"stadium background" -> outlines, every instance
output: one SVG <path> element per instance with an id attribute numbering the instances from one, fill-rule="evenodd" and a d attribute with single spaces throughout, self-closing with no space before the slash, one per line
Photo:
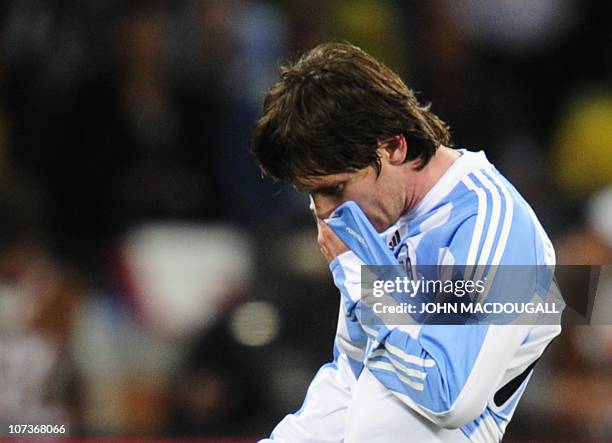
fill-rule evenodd
<path id="1" fill-rule="evenodd" d="M 0 426 L 18 423 L 68 423 L 73 436 L 251 439 L 267 435 L 284 413 L 298 409 L 308 383 L 318 366 L 330 358 L 339 298 L 315 242 L 316 232 L 303 195 L 262 179 L 248 151 L 249 133 L 279 62 L 330 38 L 351 40 L 394 68 L 452 128 L 455 145 L 483 150 L 530 202 L 555 242 L 559 263 L 612 264 L 612 18 L 605 2 L 569 0 L 409 1 L 340 0 L 256 1 L 241 0 L 117 1 L 19 0 L 0 4 Z M 611 441 L 612 329 L 603 327 L 567 327 L 541 361 L 507 434 L 507 441 Z"/>

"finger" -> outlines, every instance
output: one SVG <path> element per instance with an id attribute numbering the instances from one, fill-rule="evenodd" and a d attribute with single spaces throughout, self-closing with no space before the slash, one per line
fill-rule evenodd
<path id="1" fill-rule="evenodd" d="M 317 218 L 317 241 L 320 247 L 323 247 L 326 241 L 326 237 L 324 233 L 324 228 L 325 228 L 324 224 L 321 220 Z"/>
<path id="2" fill-rule="evenodd" d="M 328 225 L 323 221 L 319 219 L 318 225 L 320 241 L 319 242 L 320 246 L 324 246 L 332 259 L 349 249 L 346 246 L 338 237 Z"/>
<path id="3" fill-rule="evenodd" d="M 326 223 L 322 221 L 321 224 L 321 234 L 325 242 L 330 245 L 336 247 L 342 247 L 344 244 L 338 237 L 334 232 Z"/>
<path id="4" fill-rule="evenodd" d="M 331 262 L 335 257 L 328 247 L 329 243 L 328 233 L 325 230 L 330 228 L 321 220 L 317 218 L 317 229 L 318 231 L 317 236 L 317 240 L 320 250 L 322 254 L 328 262 Z"/>
<path id="5" fill-rule="evenodd" d="M 325 259 L 329 262 L 331 262 L 334 258 L 330 252 L 324 247 L 320 247 L 320 250 Z"/>

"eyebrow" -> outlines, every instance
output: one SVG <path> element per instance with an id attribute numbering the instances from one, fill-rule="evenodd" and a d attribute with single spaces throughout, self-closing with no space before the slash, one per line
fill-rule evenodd
<path id="1" fill-rule="evenodd" d="M 293 184 L 294 188 L 301 192 L 312 193 L 310 192 L 315 192 L 322 188 L 329 187 L 329 185 L 328 184 L 312 187 L 311 187 L 307 184 L 303 182 L 298 181 L 294 181 Z"/>
<path id="2" fill-rule="evenodd" d="M 312 194 L 313 193 L 319 193 L 334 192 L 336 187 L 346 181 L 340 179 L 332 183 L 329 183 L 311 188 L 298 185 L 295 186 L 298 190 Z"/>

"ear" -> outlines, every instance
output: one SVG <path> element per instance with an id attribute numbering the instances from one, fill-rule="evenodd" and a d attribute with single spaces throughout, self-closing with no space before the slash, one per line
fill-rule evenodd
<path id="1" fill-rule="evenodd" d="M 408 153 L 408 147 L 407 142 L 404 135 L 400 134 L 384 141 L 381 146 L 387 153 L 389 159 L 389 163 L 393 165 L 399 165 L 404 163 L 407 157 Z"/>

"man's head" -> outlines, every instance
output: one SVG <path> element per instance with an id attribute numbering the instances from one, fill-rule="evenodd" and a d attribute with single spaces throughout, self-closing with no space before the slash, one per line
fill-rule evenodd
<path id="1" fill-rule="evenodd" d="M 325 43 L 304 54 L 296 63 L 280 68 L 280 79 L 270 90 L 265 99 L 262 115 L 253 133 L 253 151 L 264 173 L 276 179 L 290 183 L 314 196 L 318 216 L 327 216 L 333 207 L 349 199 L 357 201 L 377 227 L 391 224 L 402 213 L 396 214 L 400 202 L 394 200 L 397 172 L 388 167 L 411 163 L 416 170 L 424 168 L 435 153 L 438 146 L 451 144 L 448 127 L 425 106 L 419 105 L 414 94 L 393 71 L 360 49 L 347 43 Z"/>

